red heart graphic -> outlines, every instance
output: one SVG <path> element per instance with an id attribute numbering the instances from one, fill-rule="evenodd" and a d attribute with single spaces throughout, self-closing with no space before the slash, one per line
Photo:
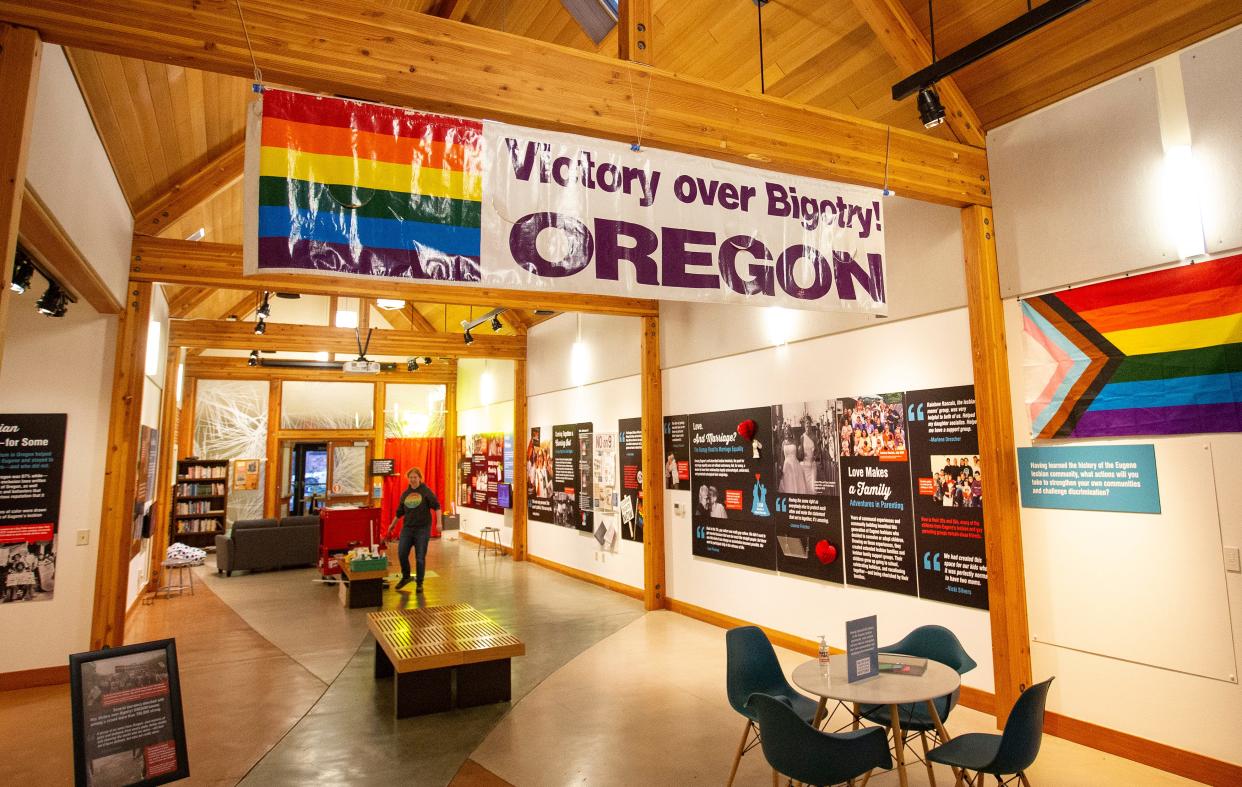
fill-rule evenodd
<path id="1" fill-rule="evenodd" d="M 815 554 L 822 564 L 831 564 L 836 560 L 838 552 L 836 547 L 826 540 L 820 540 L 815 546 Z"/>
<path id="2" fill-rule="evenodd" d="M 757 429 L 757 423 L 752 419 L 746 419 L 738 424 L 736 432 L 745 440 L 750 441 L 754 436 Z"/>

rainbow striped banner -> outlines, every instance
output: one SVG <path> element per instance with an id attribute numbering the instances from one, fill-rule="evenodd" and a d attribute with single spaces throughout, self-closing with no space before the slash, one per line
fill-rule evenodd
<path id="1" fill-rule="evenodd" d="M 262 95 L 260 143 L 247 150 L 247 173 L 258 170 L 257 201 L 252 189 L 249 216 L 257 215 L 257 269 L 366 273 L 376 276 L 467 282 L 480 282 L 480 234 L 483 169 L 481 152 L 483 131 L 480 122 L 343 99 L 266 89 Z"/>
<path id="2" fill-rule="evenodd" d="M 1022 304 L 1031 434 L 1035 438 L 1100 437 L 1242 431 L 1242 254 L 1226 258 L 1140 275 L 1024 300 Z"/>

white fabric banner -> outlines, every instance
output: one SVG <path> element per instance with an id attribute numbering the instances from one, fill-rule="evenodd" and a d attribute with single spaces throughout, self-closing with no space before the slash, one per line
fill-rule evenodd
<path id="1" fill-rule="evenodd" d="M 507 288 L 540 289 L 659 299 L 886 313 L 882 199 L 880 190 L 781 174 L 660 150 L 633 151 L 628 144 L 484 121 L 481 262 L 483 284 Z"/>

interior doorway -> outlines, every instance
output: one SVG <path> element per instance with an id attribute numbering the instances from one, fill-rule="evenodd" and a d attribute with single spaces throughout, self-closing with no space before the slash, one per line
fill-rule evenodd
<path id="1" fill-rule="evenodd" d="M 328 444 L 324 442 L 298 442 L 291 445 L 289 468 L 287 513 L 291 515 L 314 514 L 322 505 L 328 491 Z"/>

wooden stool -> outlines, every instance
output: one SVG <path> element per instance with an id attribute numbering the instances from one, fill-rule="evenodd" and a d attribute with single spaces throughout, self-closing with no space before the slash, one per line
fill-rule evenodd
<path id="1" fill-rule="evenodd" d="M 476 553 L 484 553 L 488 550 L 494 549 L 501 554 L 504 555 L 504 549 L 499 539 L 500 531 L 498 527 L 483 527 L 480 533 L 480 541 Z"/>

